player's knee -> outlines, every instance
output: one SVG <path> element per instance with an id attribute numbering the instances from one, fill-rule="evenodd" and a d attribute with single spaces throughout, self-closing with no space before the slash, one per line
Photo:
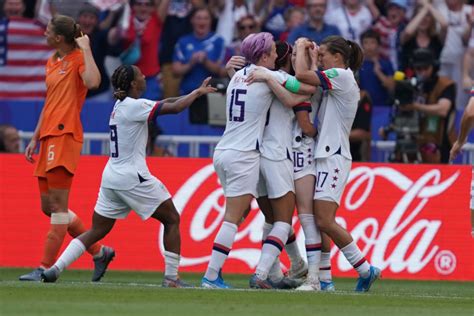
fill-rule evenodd
<path id="1" fill-rule="evenodd" d="M 333 223 L 334 222 L 330 219 L 323 216 L 318 216 L 316 217 L 316 221 L 318 228 L 321 230 L 319 231 L 325 232 L 329 231 L 331 226 Z"/>

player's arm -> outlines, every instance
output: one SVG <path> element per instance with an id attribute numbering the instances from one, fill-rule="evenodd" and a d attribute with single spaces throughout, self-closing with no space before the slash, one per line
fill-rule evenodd
<path id="1" fill-rule="evenodd" d="M 450 160 L 454 160 L 461 151 L 462 146 L 467 142 L 467 138 L 469 133 L 474 127 L 474 96 L 469 98 L 470 99 L 461 119 L 460 131 L 457 139 L 453 145 L 450 152 Z"/>
<path id="2" fill-rule="evenodd" d="M 313 63 L 315 63 L 318 57 L 317 47 L 311 42 L 305 39 L 301 40 L 298 40 L 295 45 L 297 46 L 296 53 L 295 70 L 295 74 L 296 78 L 301 82 L 309 84 L 315 86 L 320 86 L 321 82 L 319 77 L 314 70 L 313 67 L 308 67 L 308 57 L 307 52 L 310 53 L 310 56 Z"/>
<path id="3" fill-rule="evenodd" d="M 35 129 L 32 137 L 29 143 L 25 149 L 25 157 L 28 162 L 33 163 L 36 161 L 32 157 L 36 149 L 38 143 L 39 137 L 39 133 L 42 125 L 45 107 L 43 106 L 37 125 Z"/>
<path id="4" fill-rule="evenodd" d="M 171 102 L 166 100 L 170 99 L 165 99 L 161 106 L 159 113 L 160 115 L 167 114 L 176 114 L 181 112 L 188 107 L 199 97 L 208 93 L 215 92 L 218 90 L 208 84 L 212 77 L 207 77 L 202 83 L 200 87 L 194 90 L 190 93 L 184 96 L 178 98 Z"/>
<path id="5" fill-rule="evenodd" d="M 83 81 L 85 86 L 89 89 L 95 89 L 99 87 L 101 80 L 101 76 L 92 54 L 92 50 L 91 50 L 89 37 L 86 35 L 81 36 L 75 39 L 78 46 L 82 51 L 84 60 L 84 70 L 81 75 Z"/>
<path id="6" fill-rule="evenodd" d="M 304 102 L 299 104 L 293 108 L 299 126 L 302 130 L 303 134 L 310 137 L 315 137 L 317 133 L 317 131 L 310 119 L 309 113 L 311 110 L 311 106 L 310 102 Z"/>

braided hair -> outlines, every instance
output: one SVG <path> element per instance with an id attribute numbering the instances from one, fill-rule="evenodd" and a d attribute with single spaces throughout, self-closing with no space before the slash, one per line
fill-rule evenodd
<path id="1" fill-rule="evenodd" d="M 114 97 L 121 101 L 125 99 L 128 95 L 131 86 L 131 82 L 135 79 L 135 72 L 132 65 L 120 65 L 114 72 L 111 79 L 112 81 L 112 85 L 114 89 Z"/>

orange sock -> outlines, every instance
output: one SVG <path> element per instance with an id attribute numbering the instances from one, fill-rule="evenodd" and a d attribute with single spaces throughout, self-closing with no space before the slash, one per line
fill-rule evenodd
<path id="1" fill-rule="evenodd" d="M 75 238 L 85 232 L 86 230 L 82 221 L 73 211 L 69 210 L 68 209 L 69 219 L 69 225 L 67 229 L 68 234 L 74 238 Z M 101 250 L 102 245 L 98 243 L 95 243 L 87 249 L 87 252 L 94 256 L 100 253 L 100 248 Z"/>
<path id="2" fill-rule="evenodd" d="M 51 267 L 54 263 L 61 247 L 65 236 L 67 231 L 68 224 L 51 224 L 51 226 L 46 239 L 44 250 L 43 257 L 41 261 L 41 266 L 45 268 Z"/>

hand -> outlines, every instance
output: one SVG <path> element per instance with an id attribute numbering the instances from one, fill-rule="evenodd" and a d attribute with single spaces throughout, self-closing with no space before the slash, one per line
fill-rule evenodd
<path id="1" fill-rule="evenodd" d="M 205 52 L 203 51 L 199 51 L 192 54 L 191 61 L 194 63 L 202 63 L 206 60 L 207 56 Z"/>
<path id="2" fill-rule="evenodd" d="M 246 60 L 245 57 L 241 56 L 232 56 L 228 62 L 226 64 L 225 68 L 226 70 L 231 69 L 239 69 L 243 68 L 246 64 Z"/>
<path id="3" fill-rule="evenodd" d="M 76 43 L 81 50 L 90 50 L 90 40 L 88 36 L 89 35 L 83 35 L 75 39 Z M 81 33 L 82 35 L 82 32 Z"/>
<path id="4" fill-rule="evenodd" d="M 464 89 L 469 90 L 473 87 L 474 83 L 474 80 L 470 77 L 468 76 L 464 76 L 463 79 L 463 84 L 462 84 Z"/>
<path id="5" fill-rule="evenodd" d="M 209 85 L 209 81 L 213 78 L 211 77 L 207 77 L 202 83 L 200 87 L 197 89 L 196 89 L 198 96 L 201 96 L 210 93 L 217 92 L 217 88 L 215 88 Z"/>
<path id="6" fill-rule="evenodd" d="M 450 151 L 450 155 L 449 160 L 452 161 L 462 152 L 461 147 L 462 149 L 463 144 L 462 144 L 457 140 L 456 140 L 452 147 Z"/>
<path id="7" fill-rule="evenodd" d="M 387 136 L 385 132 L 385 128 L 384 127 L 380 127 L 378 131 L 379 136 L 384 140 L 388 139 L 387 138 Z"/>
<path id="8" fill-rule="evenodd" d="M 36 149 L 37 143 L 38 142 L 34 139 L 31 139 L 30 143 L 28 145 L 25 150 L 25 157 L 28 162 L 33 163 L 36 161 L 32 157 Z"/>
<path id="9" fill-rule="evenodd" d="M 381 73 L 382 71 L 380 63 L 378 59 L 379 58 L 374 57 L 373 59 L 372 57 L 372 61 L 374 65 L 374 72 L 377 73 Z"/>
<path id="10" fill-rule="evenodd" d="M 262 68 L 257 67 L 257 68 L 250 73 L 245 82 L 249 85 L 255 82 L 264 82 L 268 80 L 269 80 L 270 76 L 269 71 L 267 71 Z"/>

